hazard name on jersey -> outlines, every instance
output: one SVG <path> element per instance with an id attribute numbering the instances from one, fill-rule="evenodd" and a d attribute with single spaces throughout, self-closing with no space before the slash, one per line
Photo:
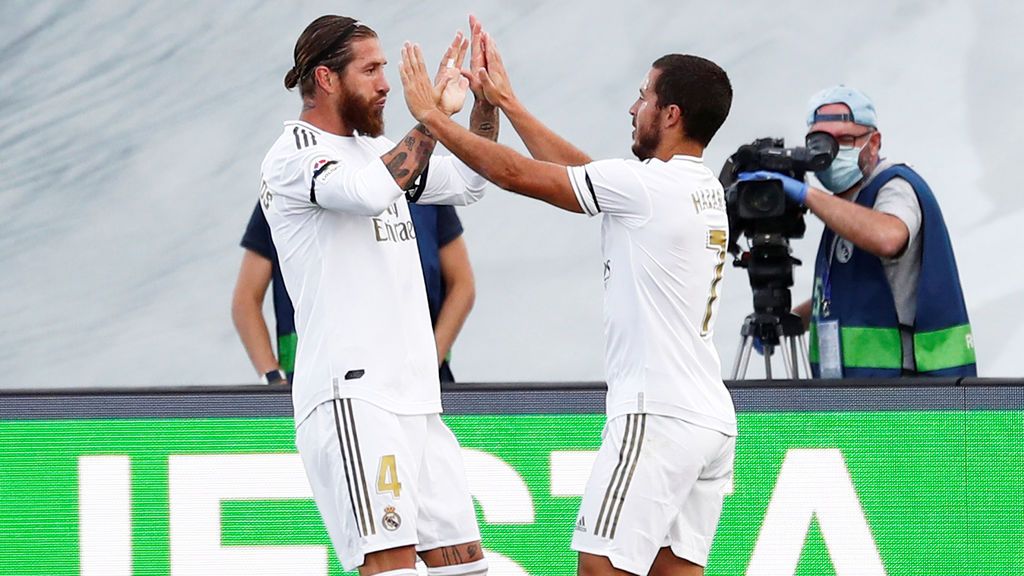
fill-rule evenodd
<path id="1" fill-rule="evenodd" d="M 397 203 L 393 204 L 380 216 L 372 218 L 372 222 L 376 240 L 379 242 L 404 242 L 416 239 L 415 230 L 411 218 L 403 221 Z"/>
<path id="2" fill-rule="evenodd" d="M 693 202 L 696 212 L 700 213 L 706 210 L 713 210 L 726 211 L 724 195 L 722 188 L 706 188 L 694 190 L 691 194 L 691 198 Z"/>

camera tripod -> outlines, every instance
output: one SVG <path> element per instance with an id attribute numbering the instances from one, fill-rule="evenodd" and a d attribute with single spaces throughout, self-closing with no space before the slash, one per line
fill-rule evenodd
<path id="1" fill-rule="evenodd" d="M 802 321 L 797 315 L 787 311 L 782 317 L 774 314 L 753 312 L 746 317 L 741 332 L 741 340 L 731 374 L 733 380 L 745 378 L 751 353 L 755 339 L 760 339 L 764 349 L 765 373 L 765 380 L 773 380 L 771 359 L 776 348 L 781 348 L 787 379 L 811 378 L 811 373 L 804 328 Z"/>

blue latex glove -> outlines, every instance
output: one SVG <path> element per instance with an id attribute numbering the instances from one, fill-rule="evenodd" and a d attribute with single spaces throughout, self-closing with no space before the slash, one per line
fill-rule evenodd
<path id="1" fill-rule="evenodd" d="M 779 173 L 761 170 L 753 172 L 743 172 L 738 175 L 738 181 L 765 180 L 780 180 L 784 191 L 788 197 L 802 205 L 805 201 L 808 190 L 808 185 L 803 182 Z"/>

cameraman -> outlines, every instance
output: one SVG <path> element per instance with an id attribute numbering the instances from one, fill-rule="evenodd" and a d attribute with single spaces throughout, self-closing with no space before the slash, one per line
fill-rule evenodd
<path id="1" fill-rule="evenodd" d="M 815 377 L 890 377 L 902 375 L 976 376 L 973 340 L 951 243 L 939 206 L 927 183 L 912 168 L 879 157 L 882 139 L 873 103 L 863 92 L 842 85 L 823 90 L 812 97 L 808 109 L 808 134 L 821 131 L 831 134 L 839 144 L 838 154 L 827 169 L 814 173 L 828 192 L 781 174 L 762 171 L 741 174 L 739 179 L 779 179 L 788 197 L 806 206 L 826 224 L 816 259 L 812 299 L 793 309 L 809 326 L 811 367 Z"/>

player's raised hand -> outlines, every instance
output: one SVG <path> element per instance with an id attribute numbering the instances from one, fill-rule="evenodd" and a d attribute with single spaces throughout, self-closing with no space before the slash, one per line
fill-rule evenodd
<path id="1" fill-rule="evenodd" d="M 469 40 L 464 37 L 461 31 L 457 31 L 454 39 L 441 58 L 434 82 L 435 87 L 443 87 L 449 80 L 460 76 L 464 60 L 469 47 Z"/>
<path id="2" fill-rule="evenodd" d="M 439 110 L 449 116 L 460 110 L 468 91 L 468 81 L 460 77 L 448 77 L 441 86 L 436 86 L 432 83 L 427 72 L 420 47 L 406 41 L 402 50 L 402 60 L 399 69 L 407 106 L 415 119 L 420 122 L 432 111 Z"/>
<path id="3" fill-rule="evenodd" d="M 399 71 L 407 106 L 411 114 L 417 121 L 421 121 L 430 112 L 438 109 L 439 91 L 429 79 L 421 57 L 421 53 L 418 46 L 405 42 L 402 49 L 402 60 L 399 66 Z"/>
<path id="4" fill-rule="evenodd" d="M 434 85 L 439 95 L 439 107 L 450 116 L 461 110 L 464 104 L 468 85 L 468 81 L 462 78 L 462 68 L 469 46 L 469 40 L 464 37 L 461 31 L 457 31 L 452 43 L 448 48 L 442 58 L 435 78 Z"/>
<path id="5" fill-rule="evenodd" d="M 485 65 L 472 71 L 480 83 L 484 95 L 491 104 L 502 108 L 515 101 L 515 96 L 512 90 L 508 75 L 503 63 L 501 56 L 493 39 L 488 33 L 481 31 L 481 40 L 483 49 Z"/>
<path id="6" fill-rule="evenodd" d="M 443 87 L 442 85 L 438 106 L 446 115 L 451 116 L 461 111 L 469 91 L 469 81 L 460 75 L 449 79 Z"/>
<path id="7" fill-rule="evenodd" d="M 470 88 L 478 102 L 488 102 L 484 94 L 482 85 L 478 77 L 475 72 L 480 69 L 486 68 L 486 58 L 483 46 L 483 32 L 481 23 L 473 14 L 469 15 L 470 35 L 470 54 L 469 71 L 465 70 L 461 73 L 470 81 Z"/>

